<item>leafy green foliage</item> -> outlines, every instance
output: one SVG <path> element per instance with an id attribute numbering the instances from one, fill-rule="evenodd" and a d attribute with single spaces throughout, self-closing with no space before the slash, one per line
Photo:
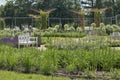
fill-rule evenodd
<path id="1" fill-rule="evenodd" d="M 35 27 L 39 29 L 41 29 L 41 19 L 40 18 L 36 18 L 35 21 Z"/>
<path id="2" fill-rule="evenodd" d="M 86 34 L 82 32 L 61 32 L 63 33 L 59 32 L 53 33 L 47 32 L 42 36 L 45 37 L 82 37 L 86 36 Z"/>
<path id="3" fill-rule="evenodd" d="M 95 29 L 96 24 L 94 23 L 92 23 L 91 26 L 94 27 L 93 31 L 97 32 L 96 33 L 96 34 L 103 35 L 109 35 L 114 32 L 120 32 L 120 27 L 119 26 L 114 24 L 112 25 L 105 25 L 104 23 L 100 23 L 100 27 L 98 28 L 96 28 Z"/>
<path id="4" fill-rule="evenodd" d="M 94 21 L 96 25 L 96 27 L 99 27 L 100 25 L 100 12 L 97 8 L 94 13 Z"/>
<path id="5" fill-rule="evenodd" d="M 0 29 L 2 29 L 3 30 L 6 26 L 5 20 L 1 18 L 0 19 Z"/>
<path id="6" fill-rule="evenodd" d="M 64 27 L 64 31 L 68 32 L 73 31 L 75 31 L 75 28 L 74 27 L 67 24 L 65 24 Z"/>
<path id="7" fill-rule="evenodd" d="M 119 63 L 120 57 L 119 51 L 113 50 L 108 48 L 100 50 L 100 49 L 85 50 L 81 49 L 83 50 L 55 50 L 55 49 L 43 51 L 39 51 L 35 49 L 31 48 L 28 48 L 18 49 L 7 46 L 2 45 L 1 47 L 0 45 L 0 65 L 1 63 L 0 67 L 6 69 L 19 71 L 26 72 L 33 72 L 42 73 L 47 75 L 55 73 L 58 70 L 62 68 L 69 72 L 74 71 L 84 71 L 85 69 L 94 70 L 107 71 L 111 69 L 112 68 L 118 68 L 120 67 Z"/>
<path id="8" fill-rule="evenodd" d="M 41 25 L 41 29 L 46 29 L 48 25 L 47 24 L 48 19 L 49 15 L 49 12 L 40 11 L 40 13 L 41 19 L 40 17 Z"/>

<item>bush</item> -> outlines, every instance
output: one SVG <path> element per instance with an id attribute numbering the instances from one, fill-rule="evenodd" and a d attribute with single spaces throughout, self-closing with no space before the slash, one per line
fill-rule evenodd
<path id="1" fill-rule="evenodd" d="M 95 25 L 97 24 L 93 23 L 92 22 L 91 27 L 95 28 L 97 26 Z"/>
<path id="2" fill-rule="evenodd" d="M 109 45 L 111 47 L 120 47 L 120 42 L 110 42 Z"/>
<path id="3" fill-rule="evenodd" d="M 100 27 L 98 28 L 94 28 L 94 32 L 95 30 L 96 34 L 101 35 L 109 35 L 113 32 L 120 32 L 120 27 L 116 25 L 104 25 L 104 23 L 100 23 Z M 94 22 L 93 24 L 90 25 L 95 26 Z"/>
<path id="4" fill-rule="evenodd" d="M 64 26 L 64 31 L 69 31 L 69 26 L 70 25 L 66 24 Z"/>
<path id="5" fill-rule="evenodd" d="M 115 32 L 120 32 L 120 27 L 117 25 L 112 25 L 114 33 Z"/>
<path id="6" fill-rule="evenodd" d="M 109 36 L 110 34 L 111 33 L 115 30 L 114 29 L 111 25 L 106 25 L 106 32 Z"/>
<path id="7" fill-rule="evenodd" d="M 81 27 L 77 27 L 77 29 L 75 29 L 79 32 L 83 32 L 82 31 Z"/>
<path id="8" fill-rule="evenodd" d="M 55 27 L 54 28 L 58 31 L 56 32 L 60 31 L 60 25 L 55 25 Z"/>

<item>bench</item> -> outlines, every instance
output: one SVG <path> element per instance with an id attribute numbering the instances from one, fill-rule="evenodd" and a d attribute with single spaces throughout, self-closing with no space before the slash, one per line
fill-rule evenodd
<path id="1" fill-rule="evenodd" d="M 27 45 L 26 46 L 34 45 L 38 46 L 38 37 L 31 37 L 29 33 L 25 33 L 27 34 L 22 34 L 18 36 L 18 48 L 20 48 L 20 45 L 25 45 L 23 46 Z"/>

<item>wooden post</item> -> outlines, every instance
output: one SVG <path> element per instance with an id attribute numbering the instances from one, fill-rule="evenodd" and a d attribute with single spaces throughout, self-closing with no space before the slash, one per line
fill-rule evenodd
<path id="1" fill-rule="evenodd" d="M 42 46 L 41 45 L 41 36 L 39 35 L 37 35 L 38 39 L 37 42 L 38 40 L 37 44 L 38 42 L 38 47 Z"/>

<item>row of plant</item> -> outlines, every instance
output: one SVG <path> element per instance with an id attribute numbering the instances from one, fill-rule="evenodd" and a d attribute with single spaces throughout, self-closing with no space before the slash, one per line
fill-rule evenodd
<path id="1" fill-rule="evenodd" d="M 92 23 L 91 26 L 93 28 L 93 32 L 95 32 L 95 34 L 102 35 L 109 35 L 114 32 L 120 32 L 120 27 L 119 26 L 114 24 L 112 25 L 105 25 L 104 23 L 100 23 L 100 26 L 96 28 L 95 26 L 97 25 L 94 23 Z"/>
<path id="2" fill-rule="evenodd" d="M 73 32 L 61 32 L 63 33 L 59 32 L 51 33 L 48 32 L 44 34 L 43 37 L 74 37 L 79 38 L 77 37 L 81 38 L 87 35 L 85 33 Z"/>
<path id="3" fill-rule="evenodd" d="M 29 32 L 33 35 L 35 36 L 36 35 L 40 35 L 46 37 L 44 36 L 49 37 L 49 36 L 52 37 L 50 36 L 55 37 L 82 37 L 86 35 L 82 30 L 81 27 L 74 28 L 72 25 L 65 24 L 63 29 L 62 27 L 61 29 L 61 26 L 59 25 L 55 25 L 54 27 L 50 27 L 44 30 L 35 29 L 33 32 L 28 31 L 24 30 L 26 31 L 21 31 L 11 30 L 13 29 L 9 30 L 0 30 L 0 38 L 3 37 L 9 37 L 16 36 L 23 33 Z M 99 25 L 101 26 L 96 28 L 96 24 L 94 23 L 92 23 L 90 27 L 85 27 L 85 31 L 91 31 L 95 34 L 102 35 L 109 35 L 113 32 L 120 32 L 120 27 L 116 25 L 106 25 L 102 23 Z"/>
<path id="4" fill-rule="evenodd" d="M 46 45 L 47 47 L 52 49 L 52 48 L 60 50 L 81 50 L 82 49 L 87 50 L 100 49 L 104 49 L 109 47 L 111 43 L 110 40 L 111 39 L 107 36 L 99 36 L 101 37 L 95 36 L 93 36 L 89 37 L 91 36 L 87 36 L 83 38 L 62 38 L 58 37 L 46 38 L 42 37 L 42 41 L 45 43 L 46 41 Z"/>
<path id="5" fill-rule="evenodd" d="M 54 32 L 46 31 L 36 30 L 33 32 L 26 31 L 20 32 L 22 31 L 7 30 L 0 30 L 0 38 L 13 37 L 17 36 L 24 33 L 29 33 L 33 36 L 35 36 L 39 35 L 43 37 L 83 37 L 87 35 L 83 32 L 73 32 L 75 31 L 71 32 Z"/>
<path id="6" fill-rule="evenodd" d="M 120 47 L 120 42 L 110 42 L 109 46 L 112 47 Z"/>
<path id="7" fill-rule="evenodd" d="M 100 49 L 87 51 L 85 50 L 57 50 L 53 49 L 44 51 L 40 51 L 33 48 L 20 48 L 22 49 L 13 48 L 9 46 L 1 45 L 0 48 L 0 69 L 15 70 L 15 71 L 28 72 L 40 73 L 48 75 L 48 74 L 52 74 L 61 69 L 64 69 L 67 73 L 71 72 L 75 72 L 80 73 L 78 72 L 83 71 L 87 69 L 90 70 L 109 71 L 113 68 L 119 69 L 120 67 L 120 56 L 119 51 L 114 50 L 110 49 L 106 48 L 108 49 L 98 50 Z"/>

